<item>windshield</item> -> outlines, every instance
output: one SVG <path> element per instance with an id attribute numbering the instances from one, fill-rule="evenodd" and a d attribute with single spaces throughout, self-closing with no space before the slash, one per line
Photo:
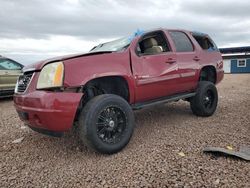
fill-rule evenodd
<path id="1" fill-rule="evenodd" d="M 92 49 L 92 50 L 89 51 L 92 52 L 99 52 L 106 51 L 104 52 L 108 51 L 113 52 L 121 51 L 125 49 L 130 45 L 131 41 L 132 40 L 128 37 L 125 37 L 112 41 L 106 43 L 100 44 Z"/>

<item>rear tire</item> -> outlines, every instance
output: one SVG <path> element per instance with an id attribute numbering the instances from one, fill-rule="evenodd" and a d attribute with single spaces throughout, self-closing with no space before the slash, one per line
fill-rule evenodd
<path id="1" fill-rule="evenodd" d="M 134 128 L 134 114 L 129 104 L 124 99 L 119 96 L 111 94 L 104 94 L 95 97 L 88 101 L 82 110 L 80 114 L 79 121 L 79 131 L 80 139 L 89 147 L 101 153 L 110 154 L 116 153 L 124 148 L 128 143 L 132 135 Z"/>
<path id="2" fill-rule="evenodd" d="M 193 113 L 194 114 L 198 116 L 207 117 L 213 115 L 217 107 L 218 99 L 218 95 L 217 90 L 215 86 L 212 82 L 206 81 L 200 81 L 198 87 L 197 91 L 195 96 L 190 99 L 190 103 L 191 109 Z"/>

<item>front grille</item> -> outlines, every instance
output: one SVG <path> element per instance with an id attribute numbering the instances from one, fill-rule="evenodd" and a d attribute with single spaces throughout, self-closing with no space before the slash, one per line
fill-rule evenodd
<path id="1" fill-rule="evenodd" d="M 25 91 L 27 88 L 31 80 L 33 73 L 28 73 L 23 75 L 22 75 L 18 78 L 17 85 L 17 93 L 21 93 L 25 92 Z"/>

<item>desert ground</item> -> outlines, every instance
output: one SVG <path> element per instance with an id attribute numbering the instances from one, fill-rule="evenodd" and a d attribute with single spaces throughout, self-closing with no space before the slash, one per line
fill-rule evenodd
<path id="1" fill-rule="evenodd" d="M 221 156 L 203 153 L 203 149 L 207 146 L 227 147 L 232 146 L 234 150 L 238 150 L 240 146 L 250 146 L 250 74 L 227 74 L 222 82 L 218 84 L 219 101 L 216 113 L 212 116 L 207 118 L 193 116 L 188 102 L 180 101 L 157 106 L 135 112 L 136 126 L 132 139 L 125 149 L 115 155 L 103 155 L 92 151 L 82 145 L 72 132 L 67 133 L 61 138 L 51 137 L 34 132 L 24 125 L 19 119 L 13 105 L 12 98 L 0 99 L 0 187 L 117 187 L 241 187 L 250 187 L 250 163 L 239 159 L 226 156 Z M 12 142 L 20 138 L 19 142 Z"/>

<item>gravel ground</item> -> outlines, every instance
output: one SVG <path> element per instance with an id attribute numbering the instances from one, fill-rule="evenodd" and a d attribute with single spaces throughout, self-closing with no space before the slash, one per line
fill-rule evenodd
<path id="1" fill-rule="evenodd" d="M 197 117 L 192 114 L 188 103 L 183 101 L 159 106 L 150 109 L 146 109 L 136 112 L 136 128 L 132 139 L 127 147 L 119 153 L 110 156 L 96 153 L 79 144 L 71 132 L 61 138 L 55 138 L 42 135 L 32 131 L 23 125 L 16 115 L 11 98 L 0 101 L 0 174 L 0 187 L 242 187 L 250 187 L 250 163 L 234 158 L 204 154 L 201 150 L 207 146 L 216 146 L 225 147 L 229 145 L 236 149 L 243 145 L 250 145 L 250 74 L 241 75 L 225 75 L 223 82 L 218 85 L 219 95 L 219 104 L 216 112 L 212 117 L 206 118 Z M 20 143 L 11 143 L 20 137 L 25 137 Z M 178 152 L 183 152 L 186 156 L 180 156 Z"/>

